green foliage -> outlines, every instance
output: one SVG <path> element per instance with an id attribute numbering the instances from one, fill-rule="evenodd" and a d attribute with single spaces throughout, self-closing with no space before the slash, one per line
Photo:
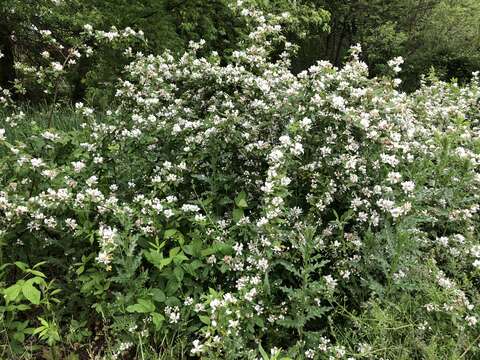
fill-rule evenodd
<path id="1" fill-rule="evenodd" d="M 403 56 L 406 63 L 402 72 L 403 88 L 409 91 L 417 89 L 420 84 L 420 75 L 428 73 L 433 65 L 441 78 L 448 80 L 455 78 L 463 82 L 470 80 L 472 71 L 477 71 L 480 67 L 478 52 L 480 9 L 478 1 L 472 0 L 451 1 L 447 0 L 395 0 L 387 2 L 376 0 L 363 0 L 361 1 L 316 1 L 315 5 L 330 12 L 331 16 L 329 33 L 311 35 L 299 43 L 301 47 L 299 54 L 294 62 L 294 71 L 301 71 L 319 59 L 326 59 L 338 66 L 345 61 L 350 46 L 360 43 L 364 51 L 363 56 L 368 65 L 372 76 L 385 75 L 389 71 L 385 64 L 394 57 Z"/>
<path id="2" fill-rule="evenodd" d="M 0 357 L 8 359 L 30 358 L 61 359 L 98 358 L 267 360 L 352 358 L 369 359 L 454 358 L 478 359 L 480 248 L 479 239 L 480 155 L 480 81 L 477 74 L 466 84 L 440 82 L 433 73 L 410 95 L 399 90 L 402 58 L 389 59 L 382 71 L 387 75 L 371 78 L 358 46 L 350 49 L 348 62 L 341 69 L 323 61 L 298 74 L 291 73 L 292 57 L 296 49 L 289 42 L 289 26 L 297 27 L 295 15 L 262 12 L 257 8 L 229 8 L 249 33 L 225 56 L 215 53 L 205 41 L 192 42 L 180 57 L 171 50 L 158 55 L 137 54 L 123 49 L 144 36 L 132 30 L 104 32 L 85 27 L 74 43 L 66 46 L 64 54 L 88 54 L 89 42 L 99 42 L 99 60 L 104 46 L 126 54 L 124 71 L 112 89 L 116 99 L 97 108 L 83 102 L 67 108 L 69 78 L 75 73 L 76 63 L 60 67 L 54 61 L 16 82 L 17 90 L 34 85 L 51 92 L 44 108 L 28 109 L 10 91 L 1 92 L 0 161 Z M 400 44 L 407 40 L 394 34 L 394 20 L 370 35 L 373 41 Z M 146 10 L 137 3 L 119 2 L 140 13 Z M 55 43 L 53 35 L 45 33 L 42 45 Z M 308 3 L 298 2 L 298 12 L 308 11 Z M 203 23 L 194 16 L 189 31 Z M 289 2 L 261 2 L 266 7 Z"/>

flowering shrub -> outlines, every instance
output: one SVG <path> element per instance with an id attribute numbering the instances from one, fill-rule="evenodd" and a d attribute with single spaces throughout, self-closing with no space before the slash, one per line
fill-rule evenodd
<path id="1" fill-rule="evenodd" d="M 28 128 L 28 118 L 4 91 L 2 101 L 9 113 L 0 132 L 0 259 L 2 336 L 6 345 L 2 356 L 18 356 L 29 343 L 34 351 L 46 343 L 56 352 L 92 353 L 101 358 L 310 359 L 476 358 L 479 354 L 480 252 L 478 217 L 480 145 L 479 78 L 464 87 L 425 78 L 421 88 L 410 95 L 399 91 L 397 78 L 370 79 L 358 46 L 352 49 L 350 61 L 340 70 L 323 61 L 296 76 L 289 71 L 290 55 L 295 49 L 282 36 L 280 23 L 288 21 L 288 15 L 266 15 L 254 10 L 239 10 L 253 30 L 224 65 L 214 52 L 205 58 L 197 54 L 203 43 L 193 43 L 184 56 L 136 54 L 126 68 L 110 110 L 98 117 L 94 109 L 78 102 L 75 110 L 84 122 L 72 131 L 37 125 Z M 401 58 L 390 61 L 393 76 L 400 70 Z M 24 139 L 17 135 L 22 123 L 29 129 Z M 284 53 L 271 54 L 280 45 Z"/>

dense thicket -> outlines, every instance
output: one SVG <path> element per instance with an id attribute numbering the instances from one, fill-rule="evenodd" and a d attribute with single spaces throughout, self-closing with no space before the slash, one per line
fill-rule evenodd
<path id="1" fill-rule="evenodd" d="M 292 17 L 282 11 L 271 15 L 240 3 L 230 9 L 244 28 L 228 55 L 214 51 L 206 41 L 190 42 L 183 54 L 168 50 L 156 55 L 133 51 L 132 46 L 145 47 L 143 33 L 133 29 L 97 31 L 90 25 L 82 25 L 75 36 L 32 28 L 29 40 L 39 47 L 41 66 L 31 67 L 25 47 L 16 90 L 38 88 L 52 103 L 31 113 L 7 90 L 0 97 L 0 359 L 192 359 L 221 360 L 440 359 L 478 359 L 480 315 L 480 108 L 480 80 L 477 72 L 467 84 L 441 82 L 432 75 L 410 94 L 399 90 L 402 57 L 391 58 L 385 66 L 386 76 L 370 77 L 359 46 L 351 48 L 346 63 L 340 68 L 322 60 L 298 74 L 292 72 L 292 30 L 299 26 L 297 14 L 312 14 L 308 6 Z M 112 100 L 99 108 L 77 101 L 74 111 L 64 110 L 63 103 L 71 101 L 72 76 L 84 57 L 98 65 L 109 64 L 103 53 L 123 55 L 126 65 L 112 89 Z"/>

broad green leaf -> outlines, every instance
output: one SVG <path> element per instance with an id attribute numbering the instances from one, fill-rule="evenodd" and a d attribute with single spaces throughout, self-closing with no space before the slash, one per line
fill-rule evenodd
<path id="1" fill-rule="evenodd" d="M 33 279 L 30 279 L 23 284 L 22 289 L 22 293 L 25 297 L 28 300 L 33 304 L 37 305 L 40 303 L 41 293 L 37 288 L 33 286 Z"/>
<path id="2" fill-rule="evenodd" d="M 174 274 L 177 280 L 180 282 L 182 281 L 184 276 L 184 272 L 183 269 L 178 266 L 174 268 Z"/>
<path id="3" fill-rule="evenodd" d="M 177 232 L 177 230 L 175 229 L 169 229 L 164 232 L 164 239 L 167 239 L 173 237 Z"/>
<path id="4" fill-rule="evenodd" d="M 160 289 L 156 288 L 150 290 L 150 294 L 151 294 L 154 301 L 162 303 L 165 301 L 166 297 L 165 293 Z"/>
<path id="5" fill-rule="evenodd" d="M 233 219 L 235 223 L 238 223 L 244 216 L 244 212 L 243 210 L 239 208 L 235 208 L 233 211 Z"/>
<path id="6" fill-rule="evenodd" d="M 15 301 L 20 293 L 22 286 L 18 283 L 7 288 L 3 291 L 4 295 L 4 297 L 7 303 L 13 301 Z"/>
<path id="7" fill-rule="evenodd" d="M 200 315 L 199 318 L 201 322 L 207 325 L 210 325 L 211 322 L 209 317 L 208 316 Z"/>
<path id="8" fill-rule="evenodd" d="M 243 191 L 237 195 L 235 199 L 235 203 L 237 207 L 242 208 L 242 209 L 247 207 L 248 205 L 246 201 L 246 193 Z"/>
<path id="9" fill-rule="evenodd" d="M 127 311 L 133 313 L 133 312 L 142 313 L 150 313 L 154 311 L 155 310 L 155 306 L 150 300 L 144 299 L 137 299 L 137 304 L 131 305 L 127 307 Z"/>
<path id="10" fill-rule="evenodd" d="M 22 262 L 18 261 L 17 260 L 14 264 L 23 271 L 26 271 L 28 267 L 28 265 Z"/>

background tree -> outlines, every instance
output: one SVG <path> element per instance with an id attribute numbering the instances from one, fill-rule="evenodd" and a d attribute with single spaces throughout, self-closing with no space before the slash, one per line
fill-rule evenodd
<path id="1" fill-rule="evenodd" d="M 446 79 L 455 77 L 462 81 L 469 79 L 471 73 L 480 67 L 478 57 L 479 45 L 480 3 L 474 0 L 393 0 L 388 2 L 377 0 L 318 0 L 310 2 L 317 8 L 323 8 L 331 14 L 330 31 L 326 33 L 317 33 L 307 37 L 300 42 L 301 48 L 293 69 L 298 72 L 308 67 L 319 59 L 327 59 L 337 66 L 343 63 L 350 47 L 359 42 L 364 50 L 363 57 L 370 67 L 371 76 L 383 75 L 388 69 L 385 64 L 395 56 L 404 56 L 405 64 L 402 74 L 404 89 L 411 90 L 416 88 L 421 74 L 428 73 L 432 66 L 436 68 L 441 76 Z"/>

